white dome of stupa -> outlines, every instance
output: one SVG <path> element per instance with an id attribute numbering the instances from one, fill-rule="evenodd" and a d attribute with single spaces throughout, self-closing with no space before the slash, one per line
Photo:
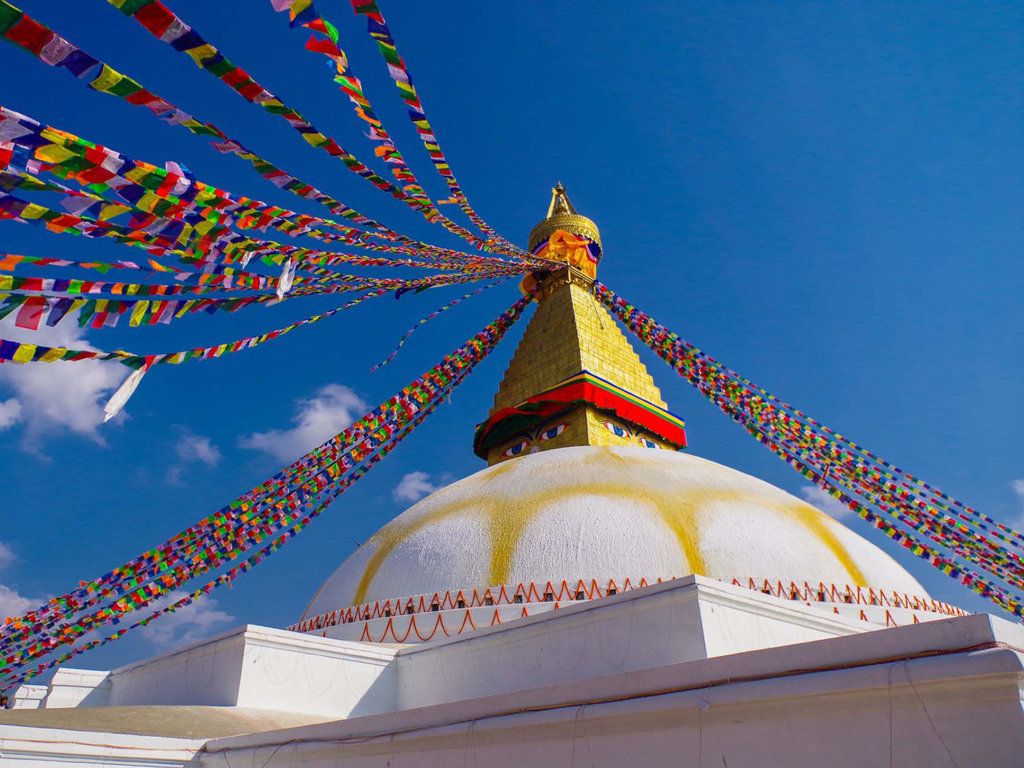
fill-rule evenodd
<path id="1" fill-rule="evenodd" d="M 355 552 L 325 582 L 307 607 L 304 618 L 364 603 L 410 596 L 517 584 L 596 580 L 600 583 L 668 579 L 693 573 L 724 580 L 768 579 L 772 582 L 859 586 L 926 597 L 925 589 L 889 555 L 851 530 L 795 496 L 742 472 L 685 453 L 629 447 L 581 446 L 538 452 L 491 466 L 431 494 L 387 524 Z"/>

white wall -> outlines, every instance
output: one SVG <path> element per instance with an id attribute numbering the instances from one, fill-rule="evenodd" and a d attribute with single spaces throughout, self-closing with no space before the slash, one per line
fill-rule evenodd
<path id="1" fill-rule="evenodd" d="M 170 738 L 106 733 L 100 734 L 52 728 L 38 728 L 15 726 L 3 726 L 0 741 L 0 765 L 21 768 L 61 768 L 111 766 L 119 768 L 194 768 L 198 765 L 197 754 L 203 745 L 203 740 Z"/>
<path id="2" fill-rule="evenodd" d="M 691 662 L 604 678 L 550 686 L 432 707 L 264 734 L 210 741 L 201 757 L 204 768 L 245 765 L 323 768 L 431 768 L 443 766 L 552 766 L 684 768 L 862 768 L 866 766 L 1008 768 L 1020 766 L 1024 740 L 1020 687 L 1024 665 L 1024 628 L 989 617 L 973 616 Z"/>
<path id="3" fill-rule="evenodd" d="M 268 631 L 249 626 L 247 634 L 248 639 L 242 661 L 242 675 L 236 702 L 238 706 L 299 712 L 342 718 L 392 710 L 396 705 L 394 648 L 320 638 L 277 630 Z"/>
<path id="4" fill-rule="evenodd" d="M 865 631 L 869 624 L 713 580 L 692 576 L 592 601 L 562 604 L 559 609 L 445 639 L 397 648 L 249 626 L 110 672 L 60 669 L 53 679 L 45 706 L 213 705 L 289 711 L 342 718 L 424 706 L 560 682 L 593 678 L 629 671 Z M 476 609 L 492 616 L 495 608 Z"/>
<path id="5" fill-rule="evenodd" d="M 392 709 L 396 703 L 392 648 L 334 640 L 263 627 L 245 626 L 202 642 L 109 672 L 60 669 L 51 682 L 45 707 L 160 705 L 238 706 L 342 717 Z"/>
<path id="6" fill-rule="evenodd" d="M 34 685 L 22 684 L 15 692 L 12 697 L 12 709 L 37 709 L 45 706 L 44 702 L 48 693 L 48 687 L 44 685 Z"/>
<path id="7" fill-rule="evenodd" d="M 398 657 L 398 706 L 403 709 L 550 684 L 591 678 L 745 651 L 856 633 L 866 630 L 870 625 L 698 576 L 692 576 L 585 603 L 569 604 L 557 611 L 441 641 L 402 648 Z"/>

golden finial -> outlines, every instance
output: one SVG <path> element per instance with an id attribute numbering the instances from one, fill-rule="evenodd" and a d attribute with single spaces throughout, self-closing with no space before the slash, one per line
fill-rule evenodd
<path id="1" fill-rule="evenodd" d="M 535 248 L 545 242 L 555 231 L 560 230 L 575 235 L 588 238 L 597 244 L 599 253 L 601 243 L 599 230 L 594 222 L 585 216 L 579 215 L 569 199 L 564 186 L 559 182 L 552 190 L 552 195 L 546 218 L 540 222 L 531 230 L 528 240 L 528 248 L 532 254 Z"/>

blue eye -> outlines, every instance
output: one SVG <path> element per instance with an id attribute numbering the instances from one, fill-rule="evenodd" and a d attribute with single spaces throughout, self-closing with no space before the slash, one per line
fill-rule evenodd
<path id="1" fill-rule="evenodd" d="M 514 444 L 505 450 L 504 455 L 510 457 L 518 455 L 528 447 L 528 441 L 524 439 Z"/>
<path id="2" fill-rule="evenodd" d="M 603 424 L 609 431 L 613 432 L 616 436 L 626 438 L 630 436 L 629 430 L 622 426 L 606 420 Z"/>
<path id="3" fill-rule="evenodd" d="M 563 423 L 545 430 L 541 433 L 539 439 L 543 441 L 553 439 L 562 433 L 567 427 L 567 423 Z"/>
<path id="4" fill-rule="evenodd" d="M 638 441 L 641 446 L 651 449 L 657 449 L 659 446 L 652 441 L 645 438 L 641 437 Z"/>

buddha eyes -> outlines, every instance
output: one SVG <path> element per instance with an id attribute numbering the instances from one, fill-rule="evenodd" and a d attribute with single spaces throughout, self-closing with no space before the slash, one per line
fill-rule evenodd
<path id="1" fill-rule="evenodd" d="M 516 456 L 523 452 L 528 447 L 529 443 L 526 439 L 519 441 L 506 449 L 504 453 L 505 456 L 512 457 Z"/>
<path id="2" fill-rule="evenodd" d="M 604 421 L 603 424 L 607 429 L 619 437 L 627 438 L 630 437 L 630 433 L 627 428 L 610 421 Z"/>
<path id="3" fill-rule="evenodd" d="M 539 434 L 539 440 L 543 441 L 553 439 L 562 433 L 567 427 L 567 423 L 562 423 L 544 430 Z"/>
<path id="4" fill-rule="evenodd" d="M 533 436 L 537 442 L 545 441 L 553 439 L 563 433 L 568 426 L 568 423 L 561 423 L 541 430 Z M 530 440 L 525 438 L 516 442 L 504 450 L 504 455 L 508 457 L 515 457 L 525 452 L 534 443 Z M 532 452 L 536 452 L 537 448 L 535 446 Z"/>
<path id="5" fill-rule="evenodd" d="M 618 437 L 628 439 L 633 438 L 638 446 L 652 449 L 656 449 L 660 447 L 658 444 L 640 434 L 634 435 L 629 428 L 611 421 L 603 421 L 603 426 Z"/>

